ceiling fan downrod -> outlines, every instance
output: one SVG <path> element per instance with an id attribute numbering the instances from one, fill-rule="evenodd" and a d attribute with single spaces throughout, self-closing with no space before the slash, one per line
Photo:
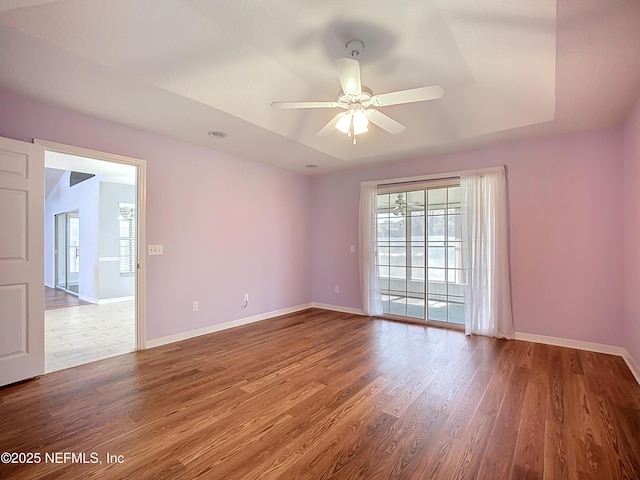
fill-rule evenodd
<path id="1" fill-rule="evenodd" d="M 361 54 L 364 49 L 364 44 L 361 40 L 354 39 L 346 43 L 345 47 L 347 51 L 351 58 L 357 58 Z"/>

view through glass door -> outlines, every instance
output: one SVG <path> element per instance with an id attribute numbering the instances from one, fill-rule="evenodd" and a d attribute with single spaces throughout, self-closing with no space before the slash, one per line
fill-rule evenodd
<path id="1" fill-rule="evenodd" d="M 80 251 L 80 226 L 79 211 L 68 212 L 55 215 L 55 243 L 56 287 L 77 295 L 79 294 Z"/>
<path id="2" fill-rule="evenodd" d="M 433 186 L 383 190 L 378 194 L 376 218 L 377 234 L 376 245 L 378 278 L 381 290 L 384 314 L 438 323 L 464 325 L 464 289 L 466 281 L 466 272 L 462 267 L 461 249 L 462 245 L 460 214 L 460 187 L 457 183 L 441 184 Z"/>

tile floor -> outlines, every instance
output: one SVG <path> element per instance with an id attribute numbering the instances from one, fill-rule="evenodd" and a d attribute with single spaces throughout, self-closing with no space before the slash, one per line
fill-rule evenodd
<path id="1" fill-rule="evenodd" d="M 94 304 L 49 310 L 45 311 L 45 372 L 47 373 L 122 354 L 135 350 L 135 305 L 133 300 L 122 302 L 99 305 Z"/>

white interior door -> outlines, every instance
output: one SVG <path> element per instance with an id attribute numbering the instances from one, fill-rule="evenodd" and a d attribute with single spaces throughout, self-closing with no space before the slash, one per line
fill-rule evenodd
<path id="1" fill-rule="evenodd" d="M 41 146 L 0 137 L 0 386 L 44 374 L 44 154 L 44 150 Z"/>

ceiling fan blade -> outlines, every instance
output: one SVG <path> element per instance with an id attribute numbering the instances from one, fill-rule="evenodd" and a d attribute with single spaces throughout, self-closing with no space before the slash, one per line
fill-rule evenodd
<path id="1" fill-rule="evenodd" d="M 319 108 L 334 108 L 340 105 L 336 102 L 274 102 L 270 105 L 274 108 L 281 109 L 296 109 Z"/>
<path id="2" fill-rule="evenodd" d="M 367 109 L 366 113 L 368 120 L 375 124 L 384 130 L 392 134 L 396 134 L 400 133 L 406 129 L 406 127 L 388 116 L 377 110 L 373 109 Z"/>
<path id="3" fill-rule="evenodd" d="M 319 136 L 326 136 L 333 132 L 335 130 L 335 126 L 339 120 L 346 113 L 342 112 L 334 116 L 316 135 Z"/>
<path id="4" fill-rule="evenodd" d="M 352 58 L 339 58 L 335 63 L 338 69 L 339 77 L 343 92 L 350 95 L 359 95 L 362 93 L 360 75 L 360 65 L 358 61 Z"/>
<path id="5" fill-rule="evenodd" d="M 442 87 L 438 85 L 423 87 L 372 96 L 371 103 L 376 106 L 385 106 L 424 101 L 438 99 L 442 97 L 444 93 Z"/>

